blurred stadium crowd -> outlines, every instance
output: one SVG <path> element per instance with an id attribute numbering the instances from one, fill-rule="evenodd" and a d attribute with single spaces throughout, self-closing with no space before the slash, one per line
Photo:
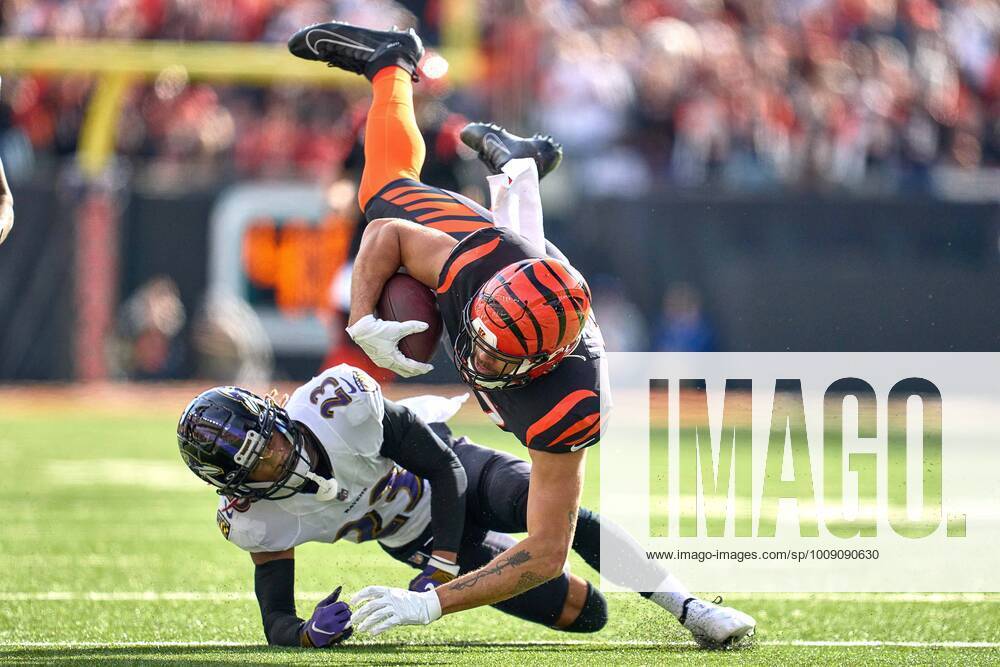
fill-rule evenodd
<path id="1" fill-rule="evenodd" d="M 458 113 L 552 133 L 566 145 L 572 179 L 593 194 L 638 195 L 656 188 L 712 186 L 740 190 L 837 187 L 882 192 L 923 190 L 933 169 L 968 171 L 1000 164 L 1000 2 L 990 0 L 487 0 L 479 3 L 484 70 L 479 80 L 456 90 L 445 78 L 420 88 L 443 123 L 440 101 Z M 165 71 L 156 81 L 132 90 L 119 130 L 118 151 L 154 168 L 159 178 L 275 176 L 327 181 L 336 178 L 356 143 L 365 101 L 352 92 L 304 90 L 290 85 L 263 89 L 190 83 L 184 71 Z M 5 37 L 122 38 L 283 42 L 299 26 L 332 17 L 378 27 L 417 25 L 430 45 L 438 41 L 441 1 L 317 0 L 11 0 L 4 3 L 0 30 Z M 0 100 L 0 152 L 14 179 L 38 163 L 74 154 L 92 81 L 86 78 L 9 77 Z"/>

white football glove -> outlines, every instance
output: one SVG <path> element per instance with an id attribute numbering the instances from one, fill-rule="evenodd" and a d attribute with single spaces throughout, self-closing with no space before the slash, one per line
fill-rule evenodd
<path id="1" fill-rule="evenodd" d="M 9 234 L 14 222 L 13 207 L 6 204 L 3 198 L 0 198 L 0 244 L 2 244 Z"/>
<path id="2" fill-rule="evenodd" d="M 0 245 L 4 242 L 10 232 L 14 222 L 14 218 L 13 207 L 9 200 L 5 197 L 0 197 Z M 2 172 L 2 164 L 0 164 L 0 172 Z"/>
<path id="3" fill-rule="evenodd" d="M 347 333 L 360 346 L 376 365 L 394 372 L 403 377 L 407 378 L 426 373 L 433 369 L 433 365 L 419 362 L 408 358 L 398 349 L 398 342 L 406 336 L 424 331 L 429 327 L 427 323 L 415 320 L 400 322 L 378 319 L 370 314 L 358 320 L 354 325 L 346 328 Z"/>
<path id="4" fill-rule="evenodd" d="M 436 591 L 417 592 L 381 586 L 369 586 L 356 593 L 351 600 L 351 605 L 357 608 L 352 614 L 352 623 L 357 630 L 377 635 L 394 627 L 405 625 L 426 625 L 441 617 L 442 611 Z M 359 609 L 357 605 L 366 601 Z"/>

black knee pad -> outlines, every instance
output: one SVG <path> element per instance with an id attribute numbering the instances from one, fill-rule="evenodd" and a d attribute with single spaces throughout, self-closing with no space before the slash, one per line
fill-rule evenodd
<path id="1" fill-rule="evenodd" d="M 588 582 L 588 587 L 586 601 L 578 617 L 568 626 L 561 629 L 566 632 L 591 633 L 599 631 L 604 628 L 608 620 L 608 612 L 606 599 L 601 592 Z"/>

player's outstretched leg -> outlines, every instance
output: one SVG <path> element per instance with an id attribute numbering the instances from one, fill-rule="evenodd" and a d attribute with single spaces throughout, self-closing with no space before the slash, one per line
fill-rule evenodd
<path id="1" fill-rule="evenodd" d="M 719 649 L 735 646 L 755 632 L 756 622 L 752 617 L 734 608 L 721 606 L 721 597 L 713 603 L 697 598 L 672 574 L 663 569 L 658 563 L 648 558 L 646 552 L 634 538 L 618 525 L 585 508 L 581 508 L 578 513 L 577 526 L 572 547 L 588 564 L 617 585 L 634 588 L 634 581 L 659 582 L 651 592 L 640 592 L 641 596 L 656 604 L 676 617 L 681 624 L 691 632 L 694 639 L 702 648 Z M 602 569 L 601 556 L 602 539 L 605 552 L 618 560 L 617 567 Z M 612 573 L 629 573 L 626 577 L 619 580 Z"/>
<path id="2" fill-rule="evenodd" d="M 424 52 L 422 42 L 413 29 L 406 31 L 379 31 L 334 21 L 311 25 L 297 31 L 288 41 L 288 48 L 294 56 L 308 60 L 326 62 L 329 66 L 364 75 L 371 81 L 385 67 L 395 65 L 407 71 L 413 81 L 419 80 L 417 65 Z"/>
<path id="3" fill-rule="evenodd" d="M 592 567 L 617 585 L 636 590 L 636 582 L 657 582 L 652 591 L 638 593 L 671 614 L 689 631 L 700 646 L 707 648 L 727 648 L 735 645 L 754 633 L 756 623 L 753 618 L 742 612 L 697 598 L 674 576 L 648 557 L 641 545 L 622 528 L 585 508 L 580 508 L 572 548 Z M 463 438 L 454 443 L 454 450 L 468 473 L 468 488 L 477 490 L 467 496 L 467 510 L 476 524 L 502 533 L 517 533 L 526 530 L 530 466 L 527 462 L 505 453 L 476 445 Z M 605 553 L 615 555 L 617 567 L 602 569 L 602 540 L 605 540 Z"/>
<path id="4" fill-rule="evenodd" d="M 363 211 L 371 198 L 391 182 L 401 179 L 418 179 L 427 152 L 415 118 L 412 97 L 412 83 L 419 79 L 417 65 L 424 52 L 421 41 L 414 31 L 377 31 L 337 22 L 311 25 L 298 31 L 288 42 L 290 52 L 300 58 L 325 62 L 329 65 L 364 75 L 372 81 L 373 97 L 366 124 L 365 145 L 365 165 L 359 189 L 359 203 Z"/>
<path id="5" fill-rule="evenodd" d="M 493 174 L 498 174 L 509 160 L 520 158 L 533 158 L 536 163 L 539 179 L 555 170 L 560 164 L 563 153 L 561 144 L 557 143 L 551 136 L 536 134 L 529 138 L 524 138 L 511 133 L 499 125 L 478 122 L 467 124 L 460 134 L 461 139 L 468 147 L 477 152 L 479 158 Z"/>

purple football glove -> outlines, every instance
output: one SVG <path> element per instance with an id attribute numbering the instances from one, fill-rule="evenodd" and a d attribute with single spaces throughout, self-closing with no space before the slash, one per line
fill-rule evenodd
<path id="1" fill-rule="evenodd" d="M 409 583 L 409 591 L 424 592 L 434 589 L 454 579 L 459 574 L 459 565 L 431 555 L 422 572 Z"/>
<path id="2" fill-rule="evenodd" d="M 338 600 L 342 587 L 339 587 L 317 605 L 311 617 L 304 625 L 301 632 L 303 640 L 303 645 L 318 648 L 324 648 L 341 642 L 349 638 L 353 632 L 351 625 L 351 610 L 347 603 Z"/>

